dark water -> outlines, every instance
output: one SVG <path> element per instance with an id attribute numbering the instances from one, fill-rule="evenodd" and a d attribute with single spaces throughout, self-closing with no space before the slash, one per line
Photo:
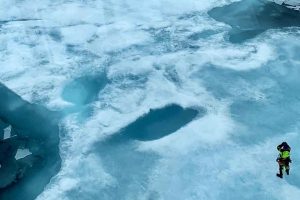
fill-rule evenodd
<path id="1" fill-rule="evenodd" d="M 182 127 L 187 124 L 192 120 L 199 114 L 199 110 L 190 109 L 192 108 L 184 109 L 177 105 L 171 105 L 162 109 L 152 110 L 146 115 L 138 119 L 133 123 L 124 128 L 121 132 L 120 135 L 127 137 L 134 140 L 147 141 L 156 140 L 175 132 Z M 206 112 L 201 110 L 201 116 Z"/>
<path id="2" fill-rule="evenodd" d="M 240 43 L 253 38 L 269 29 L 279 29 L 296 26 L 299 27 L 300 25 L 300 12 L 292 10 L 280 5 L 271 2 L 260 0 L 244 0 L 239 2 L 233 3 L 225 6 L 212 9 L 209 13 L 210 16 L 216 20 L 230 25 L 232 29 L 229 33 L 229 41 L 236 43 Z"/>
<path id="3" fill-rule="evenodd" d="M 14 136 L 1 142 L 0 145 L 0 160 L 1 164 L 0 173 L 0 183 L 1 187 L 0 192 L 0 199 L 7 200 L 31 200 L 41 193 L 50 180 L 58 171 L 60 169 L 61 161 L 59 154 L 59 130 L 58 123 L 59 117 L 58 113 L 52 112 L 39 105 L 31 104 L 27 102 L 3 85 L 0 83 L 0 115 L 1 137 L 3 137 L 2 130 L 10 124 L 12 127 L 12 131 Z M 19 160 L 14 159 L 17 149 L 28 149 L 32 154 Z"/>

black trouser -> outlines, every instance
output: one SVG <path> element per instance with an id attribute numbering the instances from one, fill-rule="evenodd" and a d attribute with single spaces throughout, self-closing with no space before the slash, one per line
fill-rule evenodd
<path id="1" fill-rule="evenodd" d="M 289 169 L 290 169 L 289 165 L 290 161 L 289 159 L 280 159 L 278 160 L 279 168 L 279 174 L 282 175 L 283 175 L 283 171 L 285 167 L 285 169 L 286 173 L 289 174 Z"/>

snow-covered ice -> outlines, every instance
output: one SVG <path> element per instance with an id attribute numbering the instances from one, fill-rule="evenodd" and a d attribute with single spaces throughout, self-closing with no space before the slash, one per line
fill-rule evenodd
<path id="1" fill-rule="evenodd" d="M 90 0 L 86 1 L 72 0 L 39 0 L 10 1 L 0 0 L 0 82 L 29 102 L 41 105 L 61 113 L 60 154 L 62 161 L 61 168 L 36 200 L 93 200 L 97 199 L 160 200 L 196 200 L 269 199 L 297 200 L 300 194 L 299 151 L 300 81 L 300 27 L 300 13 L 269 1 L 257 0 L 152 0 L 148 1 L 128 0 Z M 286 140 L 292 147 L 292 164 L 291 175 L 283 180 L 277 180 L 276 145 Z M 155 137 L 149 137 L 152 132 Z"/>

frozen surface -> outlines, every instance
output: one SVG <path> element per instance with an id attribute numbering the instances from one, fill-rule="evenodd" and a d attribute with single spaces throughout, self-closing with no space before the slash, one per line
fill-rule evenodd
<path id="1" fill-rule="evenodd" d="M 59 171 L 52 171 L 36 200 L 94 200 L 100 198 L 104 200 L 175 200 L 230 200 L 234 199 L 289 200 L 298 200 L 300 193 L 300 163 L 299 121 L 300 61 L 300 13 L 266 0 L 211 0 L 207 1 L 191 0 L 153 0 L 149 1 L 127 0 L 93 0 L 89 1 L 69 0 L 35 0 L 13 1 L 0 0 L 0 81 L 26 101 L 60 112 L 63 118 L 59 119 L 60 135 L 60 154 L 62 165 Z M 293 163 L 290 176 L 280 180 L 274 176 L 277 170 L 276 157 L 276 145 L 286 140 L 291 146 Z M 3 190 L 1 194 L 12 194 L 12 200 L 17 200 L 18 191 Z M 4 131 L 9 125 L 0 122 L 0 136 L 4 138 Z M 26 182 L 23 178 L 24 186 L 33 186 L 40 181 Z M 44 136 L 50 135 L 49 129 L 41 129 Z M 43 123 L 29 124 L 26 128 L 37 127 Z M 0 109 L 8 109 L 1 100 Z M 23 113 L 8 111 L 17 116 Z M 56 117 L 49 115 L 48 121 Z"/>

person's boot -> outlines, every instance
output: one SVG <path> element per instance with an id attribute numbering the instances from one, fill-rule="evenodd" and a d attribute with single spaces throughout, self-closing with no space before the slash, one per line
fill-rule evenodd
<path id="1" fill-rule="evenodd" d="M 279 170 L 279 174 L 278 172 L 277 175 L 279 178 L 283 178 L 283 171 L 281 167 Z"/>
<path id="2" fill-rule="evenodd" d="M 286 174 L 289 175 L 289 169 L 286 169 Z"/>

